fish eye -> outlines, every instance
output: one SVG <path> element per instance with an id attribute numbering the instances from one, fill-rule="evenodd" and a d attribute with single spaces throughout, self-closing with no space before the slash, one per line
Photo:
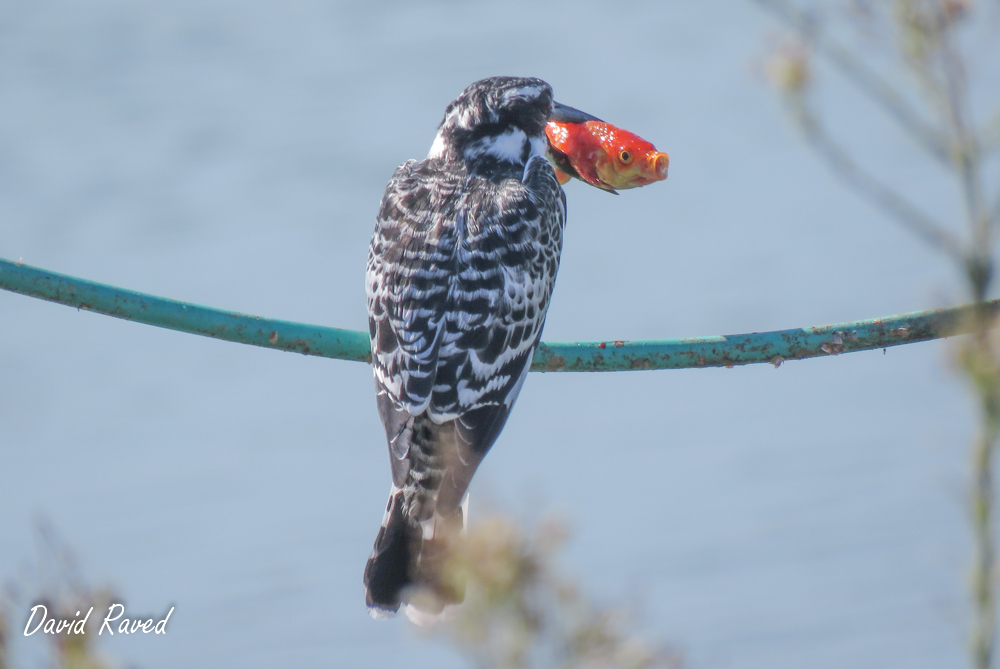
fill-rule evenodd
<path id="1" fill-rule="evenodd" d="M 619 159 L 623 164 L 627 164 L 631 161 L 632 157 L 631 153 L 627 150 L 622 150 L 619 155 Z"/>

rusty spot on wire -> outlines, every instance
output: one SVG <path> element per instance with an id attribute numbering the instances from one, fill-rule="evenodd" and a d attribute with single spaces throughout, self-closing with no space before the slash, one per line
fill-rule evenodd
<path id="1" fill-rule="evenodd" d="M 653 367 L 652 360 L 646 356 L 641 358 L 637 358 L 631 361 L 629 368 L 634 370 L 637 369 L 650 369 Z"/>
<path id="2" fill-rule="evenodd" d="M 560 371 L 565 368 L 566 364 L 564 356 L 554 355 L 549 358 L 546 364 L 546 371 Z"/>
<path id="3" fill-rule="evenodd" d="M 842 333 L 838 331 L 835 331 L 828 341 L 821 345 L 821 350 L 828 354 L 837 354 L 843 352 L 845 349 L 843 342 Z"/>

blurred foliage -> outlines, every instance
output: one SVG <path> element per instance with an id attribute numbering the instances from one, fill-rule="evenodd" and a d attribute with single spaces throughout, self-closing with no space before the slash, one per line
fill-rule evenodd
<path id="1" fill-rule="evenodd" d="M 789 0 L 755 0 L 792 30 L 765 61 L 764 72 L 784 100 L 807 141 L 846 185 L 953 262 L 971 299 L 978 303 L 988 298 L 996 264 L 996 234 L 1000 222 L 1000 184 L 994 184 L 992 199 L 986 184 L 986 165 L 1000 151 L 1000 81 L 985 87 L 996 106 L 984 122 L 977 116 L 968 78 L 970 68 L 989 74 L 986 61 L 995 62 L 998 55 L 970 48 L 973 33 L 990 33 L 989 45 L 1000 45 L 1000 4 L 994 0 L 834 0 L 800 5 Z M 978 410 L 978 433 L 972 449 L 970 509 L 974 533 L 974 552 L 970 583 L 974 612 L 970 646 L 972 665 L 978 669 L 992 667 L 996 641 L 996 576 L 994 456 L 1000 436 L 1000 338 L 996 333 L 997 319 L 984 310 L 974 315 L 970 334 L 955 345 L 957 367 L 967 380 Z M 829 63 L 932 158 L 948 170 L 962 195 L 962 207 L 948 220 L 939 221 L 916 205 L 912 197 L 860 165 L 843 143 L 831 134 L 811 94 L 817 84 L 815 57 Z M 867 42 L 889 53 L 896 69 L 880 70 L 856 48 L 849 48 L 838 40 L 846 31 L 831 18 L 837 16 L 850 16 L 850 24 Z"/>
<path id="2" fill-rule="evenodd" d="M 678 655 L 646 645 L 632 634 L 630 619 L 623 611 L 595 606 L 583 596 L 577 584 L 559 572 L 555 557 L 568 535 L 564 525 L 554 520 L 542 521 L 527 533 L 510 519 L 495 514 L 472 525 L 467 533 L 454 540 L 441 570 L 457 589 L 465 588 L 465 600 L 453 618 L 429 627 L 428 634 L 444 638 L 470 659 L 473 666 L 485 669 L 526 669 L 532 667 L 557 667 L 561 669 L 663 669 L 680 667 Z"/>
<path id="3" fill-rule="evenodd" d="M 801 95 L 810 83 L 812 78 L 811 63 L 812 56 L 808 44 L 803 40 L 794 36 L 781 40 L 764 62 L 764 72 L 772 85 L 783 94 L 787 96 L 794 96 Z"/>
<path id="4" fill-rule="evenodd" d="M 577 583 L 560 573 L 555 558 L 567 537 L 566 525 L 554 520 L 542 521 L 526 533 L 510 518 L 492 514 L 446 545 L 438 577 L 448 587 L 465 591 L 465 603 L 451 610 L 451 616 L 425 629 L 429 635 L 445 639 L 469 659 L 471 665 L 483 669 L 527 669 L 535 667 L 566 669 L 677 669 L 681 663 L 677 654 L 647 645 L 631 632 L 631 618 L 622 610 L 595 606 L 583 596 Z M 14 669 L 9 643 L 12 627 L 24 623 L 32 606 L 44 603 L 52 619 L 80 619 L 90 607 L 94 607 L 84 635 L 46 634 L 40 630 L 31 636 L 48 646 L 51 669 L 111 669 L 116 665 L 95 649 L 98 627 L 112 601 L 119 601 L 109 589 L 94 589 L 84 584 L 72 551 L 44 521 L 36 524 L 38 559 L 32 574 L 8 581 L 0 596 L 0 669 Z M 434 594 L 414 592 L 414 602 Z"/>
<path id="5" fill-rule="evenodd" d="M 6 611 L 0 608 L 0 669 L 9 669 L 8 654 L 9 643 L 8 638 L 9 630 Z"/>
<path id="6" fill-rule="evenodd" d="M 81 578 L 73 552 L 46 521 L 38 520 L 35 525 L 37 560 L 33 573 L 7 581 L 0 597 L 0 669 L 16 669 L 10 651 L 11 634 L 21 635 L 24 630 L 17 625 L 25 624 L 31 608 L 38 603 L 46 606 L 49 618 L 66 620 L 81 619 L 91 607 L 95 609 L 88 619 L 85 634 L 47 634 L 40 630 L 27 638 L 37 639 L 46 645 L 50 655 L 49 666 L 55 669 L 111 669 L 116 665 L 96 651 L 95 645 L 100 623 L 110 604 L 117 599 L 108 588 L 89 588 Z"/>

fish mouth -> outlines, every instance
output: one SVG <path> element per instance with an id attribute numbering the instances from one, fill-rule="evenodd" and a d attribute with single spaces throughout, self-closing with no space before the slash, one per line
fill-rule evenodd
<path id="1" fill-rule="evenodd" d="M 653 170 L 657 177 L 655 180 L 665 180 L 667 176 L 669 164 L 669 156 L 667 153 L 659 152 L 651 162 Z"/>
<path id="2" fill-rule="evenodd" d="M 619 185 L 618 188 L 632 188 L 644 186 L 660 181 L 664 181 L 667 177 L 669 162 L 669 158 L 668 154 L 660 152 L 650 155 L 646 168 L 642 169 L 640 173 L 633 176 L 627 179 L 628 185 Z"/>

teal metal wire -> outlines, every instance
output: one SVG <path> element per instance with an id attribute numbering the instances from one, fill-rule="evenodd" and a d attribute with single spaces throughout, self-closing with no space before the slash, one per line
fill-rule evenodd
<path id="1" fill-rule="evenodd" d="M 882 348 L 967 333 L 973 309 L 985 309 L 994 315 L 1000 312 L 1000 299 L 979 305 L 968 305 L 831 325 L 758 333 L 646 341 L 542 342 L 532 362 L 532 371 L 614 371 L 732 366 L 760 363 L 779 365 L 785 361 Z M 0 258 L 0 287 L 6 290 L 123 319 L 239 343 L 323 357 L 364 362 L 370 362 L 370 347 L 368 333 L 264 318 L 182 302 L 76 278 Z"/>

